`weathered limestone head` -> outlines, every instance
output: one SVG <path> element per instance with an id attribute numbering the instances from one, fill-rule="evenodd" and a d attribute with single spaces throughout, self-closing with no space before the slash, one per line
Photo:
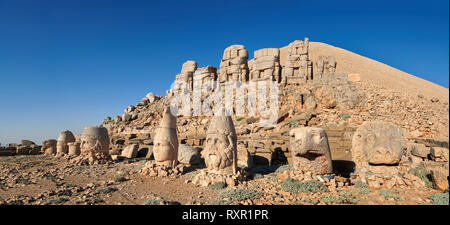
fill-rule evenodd
<path id="1" fill-rule="evenodd" d="M 81 144 L 80 149 L 81 149 L 81 153 L 102 153 L 106 155 L 109 155 L 109 137 L 107 129 L 103 127 L 85 127 L 80 139 L 81 140 Z"/>
<path id="2" fill-rule="evenodd" d="M 248 79 L 248 73 L 249 73 L 247 61 L 248 59 L 248 52 L 243 45 L 231 45 L 224 50 L 223 58 L 222 58 L 218 72 L 218 82 L 225 82 L 230 80 L 237 81 L 246 82 Z"/>
<path id="3" fill-rule="evenodd" d="M 352 157 L 356 167 L 355 170 L 360 171 L 378 172 L 376 167 L 391 166 L 396 165 L 400 162 L 403 152 L 404 139 L 403 138 L 402 131 L 397 125 L 382 121 L 366 121 L 357 129 L 353 136 L 352 143 Z"/>
<path id="4" fill-rule="evenodd" d="M 159 128 L 156 131 L 154 139 L 154 143 L 153 152 L 155 160 L 158 165 L 162 165 L 174 168 L 178 163 L 178 140 L 176 126 L 176 117 L 173 116 L 170 110 L 170 106 L 165 109 Z"/>
<path id="5" fill-rule="evenodd" d="M 212 120 L 206 134 L 206 138 L 204 150 L 201 152 L 202 156 L 205 160 L 206 165 L 209 171 L 214 173 L 221 174 L 237 174 L 237 138 L 235 128 L 231 116 L 225 116 L 225 110 L 222 109 Z"/>
<path id="6" fill-rule="evenodd" d="M 294 56 L 297 55 L 301 55 L 308 54 L 309 42 L 309 38 L 305 38 L 304 41 L 299 40 L 295 40 L 295 41 L 289 44 L 288 49 L 288 55 Z"/>
<path id="7" fill-rule="evenodd" d="M 56 154 L 57 150 L 56 144 L 57 146 L 57 140 L 53 139 L 48 139 L 50 140 L 45 140 L 42 144 L 42 151 L 47 155 L 52 155 Z"/>
<path id="8" fill-rule="evenodd" d="M 57 141 L 57 153 L 63 153 L 67 154 L 68 152 L 68 143 L 75 142 L 76 140 L 72 132 L 67 130 L 61 132 L 59 137 Z"/>
<path id="9" fill-rule="evenodd" d="M 290 149 L 293 162 L 294 166 L 296 170 L 300 170 L 306 172 L 311 172 L 314 174 L 331 174 L 333 171 L 331 155 L 326 132 L 322 128 L 304 127 L 302 128 L 296 128 L 291 130 L 290 133 L 291 138 L 290 143 Z"/>

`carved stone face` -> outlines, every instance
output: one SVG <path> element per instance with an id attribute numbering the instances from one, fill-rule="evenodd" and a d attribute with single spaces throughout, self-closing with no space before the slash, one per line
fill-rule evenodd
<path id="1" fill-rule="evenodd" d="M 229 138 L 223 135 L 215 134 L 210 134 L 207 138 L 205 144 L 205 149 L 201 152 L 205 160 L 206 166 L 211 170 L 220 173 L 232 173 L 233 159 L 233 146 L 230 142 Z"/>
<path id="2" fill-rule="evenodd" d="M 290 135 L 292 136 L 290 143 L 290 149 L 294 165 L 295 168 L 306 172 L 309 171 L 315 174 L 328 174 L 333 173 L 331 156 L 327 136 L 325 132 L 322 128 L 315 128 L 305 127 L 303 128 L 297 128 L 290 131 Z"/>
<path id="3" fill-rule="evenodd" d="M 176 165 L 177 158 L 178 154 L 178 148 L 174 145 L 178 145 L 178 143 L 174 143 L 172 140 L 171 142 L 169 137 L 166 137 L 156 136 L 154 142 L 154 147 L 153 152 L 155 160 L 159 165 L 163 165 L 172 167 L 172 166 Z"/>
<path id="4" fill-rule="evenodd" d="M 83 133 L 80 138 L 81 143 L 80 147 L 81 151 L 81 153 L 85 153 L 89 152 L 94 153 L 105 153 L 103 154 L 109 155 L 109 138 L 107 129 L 102 127 L 86 127 L 83 132 Z"/>
<path id="5" fill-rule="evenodd" d="M 352 153 L 357 169 L 369 168 L 369 166 L 386 165 L 395 165 L 400 162 L 403 151 L 403 138 L 401 129 L 394 125 L 386 122 L 378 121 L 370 122 L 366 121 L 357 129 L 353 137 L 352 144 Z"/>

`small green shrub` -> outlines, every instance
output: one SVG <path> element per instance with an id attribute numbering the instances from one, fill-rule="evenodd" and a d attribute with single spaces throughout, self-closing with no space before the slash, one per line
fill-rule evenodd
<path id="1" fill-rule="evenodd" d="M 433 194 L 430 198 L 431 203 L 434 205 L 449 205 L 449 193 L 447 192 L 445 193 L 437 193 Z"/>
<path id="2" fill-rule="evenodd" d="M 239 117 L 237 118 L 236 119 L 237 123 L 238 122 L 246 118 L 244 117 Z"/>
<path id="3" fill-rule="evenodd" d="M 409 172 L 414 175 L 420 178 L 425 184 L 427 188 L 432 188 L 432 183 L 430 178 L 431 176 L 431 172 L 426 170 L 424 167 L 419 166 L 419 167 L 412 168 Z"/>
<path id="4" fill-rule="evenodd" d="M 159 205 L 161 204 L 161 200 L 159 199 L 150 199 L 152 200 L 147 200 L 147 201 L 142 204 L 144 205 Z"/>
<path id="5" fill-rule="evenodd" d="M 57 199 L 52 199 L 47 201 L 48 204 L 61 204 L 65 202 L 70 201 L 66 198 L 55 198 Z"/>
<path id="6" fill-rule="evenodd" d="M 241 201 L 249 199 L 254 199 L 259 198 L 262 194 L 259 192 L 253 190 L 247 189 L 235 189 L 227 191 L 221 193 L 219 196 L 220 199 L 228 198 L 232 200 L 233 201 Z"/>
<path id="7" fill-rule="evenodd" d="M 384 196 L 386 198 L 392 198 L 397 201 L 400 201 L 404 199 L 398 194 L 395 194 L 388 191 L 389 190 L 382 189 L 378 191 L 379 194 Z"/>
<path id="8" fill-rule="evenodd" d="M 99 194 L 105 194 L 112 193 L 118 190 L 117 188 L 108 187 L 108 188 L 98 190 L 96 193 Z"/>
<path id="9" fill-rule="evenodd" d="M 210 185 L 209 184 L 209 188 L 215 190 L 219 190 L 223 189 L 228 185 L 224 182 L 220 181 L 221 182 L 216 182 Z"/>
<path id="10" fill-rule="evenodd" d="M 302 198 L 302 201 L 307 203 L 314 204 L 315 205 L 319 203 L 319 201 L 310 199 L 311 198 L 304 197 L 306 198 Z"/>
<path id="11" fill-rule="evenodd" d="M 279 172 L 281 173 L 287 171 L 295 171 L 294 166 L 290 164 L 286 165 L 283 165 L 278 168 L 277 168 L 275 172 Z"/>
<path id="12" fill-rule="evenodd" d="M 370 189 L 367 184 L 364 183 L 360 180 L 359 180 L 355 182 L 355 186 L 357 187 L 360 194 L 366 195 L 370 193 Z"/>
<path id="13" fill-rule="evenodd" d="M 324 192 L 328 192 L 328 188 L 325 186 L 314 180 L 310 180 L 302 182 L 291 178 L 287 178 L 281 183 L 281 188 L 283 191 L 287 191 L 293 193 L 301 193 L 299 192 L 309 193 Z"/>
<path id="14" fill-rule="evenodd" d="M 217 201 L 213 201 L 208 204 L 210 205 L 230 205 L 231 203 L 231 202 L 224 200 L 215 200 Z"/>
<path id="15" fill-rule="evenodd" d="M 114 177 L 113 180 L 113 181 L 118 182 L 123 182 L 127 180 L 124 176 L 116 176 L 118 177 Z"/>
<path id="16" fill-rule="evenodd" d="M 335 204 L 341 204 L 345 203 L 345 199 L 343 197 L 339 196 L 329 195 L 327 195 L 322 197 L 321 196 L 320 201 L 328 204 L 334 203 Z"/>

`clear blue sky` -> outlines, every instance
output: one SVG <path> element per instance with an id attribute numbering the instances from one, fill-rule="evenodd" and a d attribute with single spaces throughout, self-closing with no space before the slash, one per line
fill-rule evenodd
<path id="1" fill-rule="evenodd" d="M 254 50 L 269 47 L 282 47 L 297 39 L 302 39 L 307 36 L 312 41 L 324 42 L 382 62 L 404 71 L 448 88 L 449 82 L 449 0 L 403 1 L 324 1 L 318 0 L 298 1 L 233 1 L 229 0 L 217 1 L 116 1 L 76 0 L 53 1 L 41 0 L 0 0 L 0 143 L 18 142 L 24 138 L 39 142 L 48 138 L 57 138 L 60 131 L 67 129 L 79 134 L 86 125 L 97 125 L 107 116 L 120 115 L 128 105 L 135 104 L 150 91 L 163 96 L 187 59 L 196 60 L 200 66 L 212 65 L 218 67 L 224 48 L 232 44 L 244 44 L 252 56 Z"/>

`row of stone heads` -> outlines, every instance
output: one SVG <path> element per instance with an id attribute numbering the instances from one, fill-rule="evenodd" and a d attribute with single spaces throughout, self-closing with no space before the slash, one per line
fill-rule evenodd
<path id="1" fill-rule="evenodd" d="M 404 154 L 405 148 L 405 142 L 401 128 L 391 123 L 380 121 L 366 121 L 357 129 L 353 137 L 352 144 L 352 156 L 355 166 L 355 171 L 376 172 L 381 168 L 388 166 L 392 168 L 398 165 Z M 206 138 L 201 154 L 209 171 L 214 173 L 223 174 L 232 174 L 237 172 L 237 137 L 232 118 L 223 111 L 215 115 L 210 124 L 206 133 Z M 332 159 L 327 135 L 324 129 L 317 127 L 301 127 L 290 130 L 290 152 L 294 168 L 306 172 L 310 172 L 316 174 L 329 174 L 333 173 Z M 172 167 L 176 166 L 178 162 L 178 141 L 176 125 L 176 118 L 170 112 L 170 107 L 167 107 L 165 111 L 160 125 L 155 134 L 154 141 L 153 152 L 156 164 Z"/>
<path id="2" fill-rule="evenodd" d="M 57 140 L 53 139 L 49 139 L 44 141 L 42 145 L 42 150 L 44 154 L 53 155 L 66 155 L 77 156 L 83 153 L 102 153 L 109 154 L 109 139 L 108 130 L 103 127 L 86 127 L 81 135 L 75 135 L 70 131 L 66 130 L 61 132 Z"/>

